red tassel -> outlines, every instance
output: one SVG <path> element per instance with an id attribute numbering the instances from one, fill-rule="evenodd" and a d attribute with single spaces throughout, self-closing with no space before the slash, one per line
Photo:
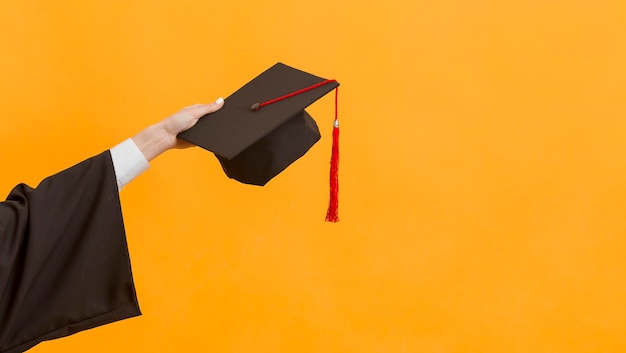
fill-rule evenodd
<path id="1" fill-rule="evenodd" d="M 330 165 L 330 196 L 329 205 L 325 220 L 328 222 L 339 222 L 338 209 L 338 203 L 339 183 L 338 178 L 339 156 L 339 124 L 337 110 L 338 87 L 335 92 L 335 119 L 333 125 L 333 134 L 332 151 Z"/>

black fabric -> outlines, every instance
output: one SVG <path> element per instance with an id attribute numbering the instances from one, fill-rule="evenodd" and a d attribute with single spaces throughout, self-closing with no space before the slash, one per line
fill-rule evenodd
<path id="1" fill-rule="evenodd" d="M 36 189 L 23 184 L 17 186 L 10 193 L 6 201 L 0 203 L 0 353 L 22 352 L 43 341 L 66 336 L 84 330 L 141 314 L 136 297 L 116 181 L 110 153 L 106 151 L 42 181 Z"/>

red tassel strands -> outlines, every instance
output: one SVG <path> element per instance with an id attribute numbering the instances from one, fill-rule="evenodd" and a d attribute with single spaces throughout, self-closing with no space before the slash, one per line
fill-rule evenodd
<path id="1" fill-rule="evenodd" d="M 329 205 L 325 220 L 328 222 L 339 222 L 338 209 L 338 204 L 339 182 L 338 178 L 339 156 L 339 132 L 338 109 L 338 86 L 335 90 L 335 119 L 333 125 L 333 135 L 332 151 L 330 165 L 330 190 Z"/>
<path id="2" fill-rule="evenodd" d="M 333 125 L 333 135 L 332 152 L 330 164 L 330 196 L 329 205 L 325 220 L 328 222 L 339 222 L 338 209 L 338 201 L 339 183 L 338 178 L 339 156 L 339 132 L 338 109 L 338 86 L 335 90 L 335 117 Z M 314 89 L 329 83 L 338 82 L 331 78 L 330 80 L 325 80 L 318 83 L 293 92 L 283 96 L 261 103 L 254 103 L 250 109 L 256 111 L 263 107 Z"/>

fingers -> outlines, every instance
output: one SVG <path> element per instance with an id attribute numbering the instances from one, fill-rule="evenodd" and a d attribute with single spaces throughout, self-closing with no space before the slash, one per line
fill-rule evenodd
<path id="1" fill-rule="evenodd" d="M 198 118 L 210 113 L 212 113 L 222 108 L 224 104 L 224 99 L 220 97 L 215 102 L 207 104 L 194 104 L 184 109 L 189 110 L 194 116 Z"/>
<path id="2" fill-rule="evenodd" d="M 181 132 L 189 129 L 197 123 L 199 119 L 222 108 L 224 104 L 224 98 L 218 98 L 215 102 L 207 104 L 196 104 L 189 106 L 174 114 L 162 121 L 162 125 L 167 133 L 175 138 L 175 136 Z"/>

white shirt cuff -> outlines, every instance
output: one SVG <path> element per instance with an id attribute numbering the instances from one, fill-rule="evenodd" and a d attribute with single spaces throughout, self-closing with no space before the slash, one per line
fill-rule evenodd
<path id="1" fill-rule="evenodd" d="M 117 180 L 118 190 L 120 190 L 131 181 L 150 167 L 149 163 L 143 154 L 131 138 L 130 138 L 110 149 L 110 151 Z"/>

